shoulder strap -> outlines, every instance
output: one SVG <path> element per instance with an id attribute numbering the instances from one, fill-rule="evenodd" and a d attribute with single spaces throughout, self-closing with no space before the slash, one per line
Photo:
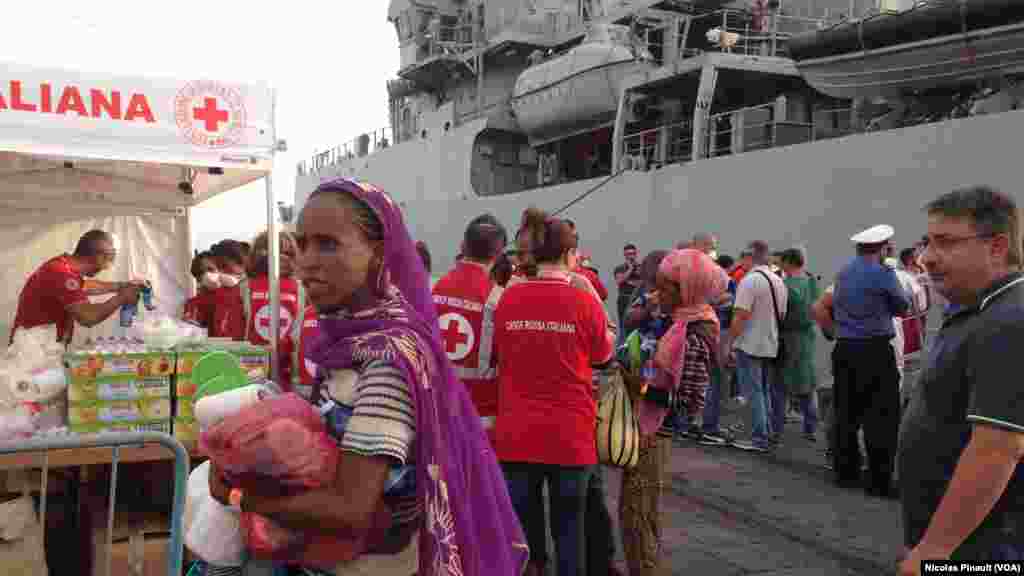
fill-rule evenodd
<path id="1" fill-rule="evenodd" d="M 774 286 L 769 276 L 762 270 L 756 271 L 763 276 L 768 283 L 772 301 L 775 319 L 776 319 L 777 329 L 781 335 L 781 324 L 782 320 L 779 314 Z"/>

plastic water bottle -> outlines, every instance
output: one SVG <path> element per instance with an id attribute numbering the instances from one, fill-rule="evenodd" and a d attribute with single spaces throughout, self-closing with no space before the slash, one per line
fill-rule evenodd
<path id="1" fill-rule="evenodd" d="M 153 289 L 151 283 L 147 281 L 141 291 L 141 295 L 143 303 L 145 309 L 151 311 L 155 310 L 153 303 Z"/>
<path id="2" fill-rule="evenodd" d="M 120 310 L 120 323 L 121 327 L 127 328 L 132 326 L 136 315 L 138 311 L 138 300 L 129 304 L 123 304 Z"/>

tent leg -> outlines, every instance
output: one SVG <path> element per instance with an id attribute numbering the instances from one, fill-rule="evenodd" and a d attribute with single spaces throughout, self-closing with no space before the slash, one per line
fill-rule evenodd
<path id="1" fill-rule="evenodd" d="M 267 214 L 268 223 L 269 273 L 271 309 L 270 351 L 271 379 L 284 388 L 285 383 L 280 381 L 280 370 L 278 353 L 280 334 L 281 311 L 280 307 L 279 254 L 279 233 L 272 179 L 272 175 L 268 173 L 265 178 L 266 186 Z"/>

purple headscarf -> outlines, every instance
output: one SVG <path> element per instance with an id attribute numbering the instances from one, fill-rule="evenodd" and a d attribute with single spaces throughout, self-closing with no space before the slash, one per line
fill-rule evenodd
<path id="1" fill-rule="evenodd" d="M 347 193 L 369 206 L 384 227 L 383 285 L 393 288 L 375 309 L 359 312 L 346 318 L 330 315 L 319 319 L 320 337 L 306 354 L 310 361 L 327 370 L 349 369 L 370 359 L 389 359 L 405 374 L 415 404 L 417 496 L 425 512 L 420 534 L 419 572 L 420 576 L 521 576 L 529 556 L 524 535 L 508 494 L 506 482 L 467 390 L 455 374 L 441 344 L 439 326 L 426 270 L 404 223 L 400 209 L 386 193 L 372 186 L 343 178 L 322 183 L 313 194 L 325 192 Z"/>

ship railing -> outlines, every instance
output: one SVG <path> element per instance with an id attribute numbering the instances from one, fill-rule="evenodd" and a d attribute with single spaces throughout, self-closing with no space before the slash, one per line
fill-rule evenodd
<path id="1" fill-rule="evenodd" d="M 695 27 L 703 33 L 707 30 L 716 28 L 738 36 L 735 44 L 730 46 L 713 43 L 702 37 L 688 43 L 699 47 L 681 47 L 681 55 L 685 58 L 694 57 L 706 52 L 723 52 L 754 56 L 785 56 L 785 44 L 788 39 L 807 31 L 823 29 L 830 25 L 831 17 L 808 17 L 777 14 L 773 23 L 771 14 L 758 15 L 746 10 L 724 9 L 694 17 L 694 21 L 700 21 L 703 25 Z"/>
<path id="2" fill-rule="evenodd" d="M 389 147 L 394 141 L 391 127 L 384 127 L 362 135 L 350 141 L 325 151 L 314 153 L 310 160 L 299 163 L 297 169 L 299 175 L 316 174 L 322 171 L 358 157 L 365 157 L 376 151 Z"/>
<path id="3" fill-rule="evenodd" d="M 706 140 L 708 156 L 714 157 L 813 141 L 814 127 L 813 122 L 802 122 L 775 118 L 775 103 L 771 103 L 738 109 L 710 115 L 703 136 Z"/>
<path id="4" fill-rule="evenodd" d="M 654 167 L 691 161 L 693 156 L 692 123 L 689 119 L 683 121 L 662 125 L 654 128 L 641 130 L 626 135 L 623 140 L 623 146 L 624 156 L 631 159 L 633 169 L 639 169 L 638 162 L 645 167 Z"/>
<path id="5" fill-rule="evenodd" d="M 462 24 L 460 25 L 428 25 L 422 37 L 426 42 L 427 57 L 458 56 L 470 51 L 475 47 L 473 39 L 473 28 L 471 24 Z"/>

